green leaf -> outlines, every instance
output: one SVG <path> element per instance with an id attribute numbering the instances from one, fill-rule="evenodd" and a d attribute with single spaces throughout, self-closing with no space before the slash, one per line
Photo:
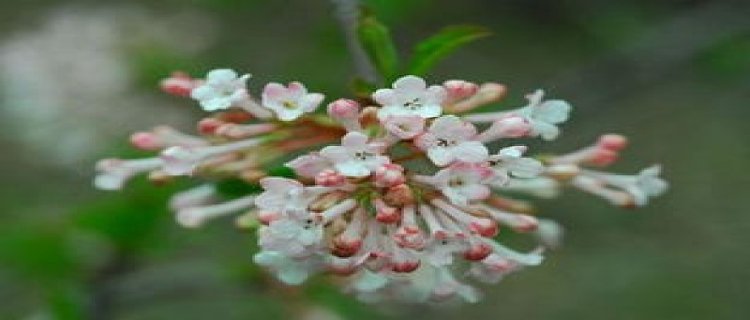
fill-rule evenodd
<path id="1" fill-rule="evenodd" d="M 439 60 L 443 59 L 456 50 L 465 45 L 473 41 L 491 35 L 490 31 L 484 27 L 467 25 L 460 25 L 458 26 L 449 26 L 444 28 L 435 34 L 416 45 L 412 57 L 410 61 L 408 70 L 410 74 L 419 75 L 423 75 L 429 71 Z"/>
<path id="2" fill-rule="evenodd" d="M 392 39 L 388 28 L 383 24 L 370 12 L 363 10 L 359 19 L 357 29 L 358 39 L 364 50 L 377 70 L 385 81 L 389 82 L 394 79 L 398 72 L 398 57 L 396 48 Z"/>

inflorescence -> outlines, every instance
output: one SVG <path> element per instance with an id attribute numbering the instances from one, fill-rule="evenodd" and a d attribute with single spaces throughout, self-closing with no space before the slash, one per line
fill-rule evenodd
<path id="1" fill-rule="evenodd" d="M 300 284 L 313 274 L 326 272 L 346 277 L 346 290 L 369 302 L 387 299 L 419 301 L 478 300 L 478 292 L 465 282 L 470 279 L 494 284 L 509 273 L 541 263 L 543 251 L 558 244 L 562 228 L 551 220 L 534 217 L 530 203 L 515 196 L 526 195 L 544 198 L 555 197 L 562 186 L 572 186 L 623 207 L 641 206 L 667 189 L 667 183 L 659 177 L 660 166 L 651 166 L 634 175 L 613 174 L 592 169 L 612 164 L 628 142 L 624 136 L 606 133 L 592 144 L 567 154 L 526 157 L 527 147 L 510 143 L 499 149 L 490 147 L 517 138 L 537 137 L 549 141 L 560 135 L 559 125 L 567 120 L 572 107 L 564 100 L 545 100 L 542 89 L 527 95 L 528 104 L 512 110 L 482 113 L 468 113 L 478 107 L 497 102 L 505 96 L 506 87 L 496 83 L 477 84 L 457 79 L 430 86 L 420 77 L 408 75 L 360 100 L 338 99 L 327 105 L 327 115 L 313 112 L 323 103 L 324 95 L 310 92 L 300 82 L 266 84 L 258 100 L 247 92 L 246 83 L 250 76 L 219 68 L 200 80 L 178 72 L 161 83 L 166 93 L 195 99 L 205 111 L 216 112 L 198 122 L 198 135 L 190 135 L 165 126 L 131 135 L 131 142 L 136 148 L 159 152 L 157 157 L 136 160 L 108 159 L 99 161 L 95 186 L 109 190 L 120 189 L 131 176 L 146 172 L 153 181 L 165 181 L 174 176 L 200 176 L 208 182 L 173 196 L 171 206 L 180 225 L 196 228 L 213 218 L 239 213 L 238 226 L 256 226 L 260 251 L 254 255 L 254 261 L 274 273 L 285 284 Z M 531 234 L 539 246 L 528 252 L 518 252 L 503 245 L 495 238 L 501 228 Z M 214 182 L 231 178 L 262 187 L 260 194 L 247 194 L 224 201 Z M 294 177 L 274 176 L 271 167 L 291 155 L 298 156 L 284 165 L 294 170 Z"/>

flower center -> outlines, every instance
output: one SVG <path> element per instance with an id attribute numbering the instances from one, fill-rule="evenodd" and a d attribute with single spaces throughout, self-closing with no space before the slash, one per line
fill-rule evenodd
<path id="1" fill-rule="evenodd" d="M 465 183 L 465 181 L 461 178 L 454 178 L 449 181 L 449 186 L 454 187 L 460 187 L 464 185 Z"/>
<path id="2" fill-rule="evenodd" d="M 438 139 L 437 140 L 437 146 L 442 147 L 446 147 L 456 145 L 456 141 L 440 138 Z"/>
<path id="3" fill-rule="evenodd" d="M 284 108 L 289 109 L 295 109 L 297 108 L 297 104 L 295 102 L 289 101 L 283 101 L 282 104 Z"/>
<path id="4" fill-rule="evenodd" d="M 422 103 L 419 98 L 414 98 L 413 100 L 409 101 L 408 101 L 403 104 L 404 108 L 411 110 L 416 110 L 422 107 L 423 104 Z"/>
<path id="5" fill-rule="evenodd" d="M 359 151 L 354 153 L 354 158 L 361 161 L 364 161 L 368 159 L 373 156 L 373 154 L 365 151 Z"/>

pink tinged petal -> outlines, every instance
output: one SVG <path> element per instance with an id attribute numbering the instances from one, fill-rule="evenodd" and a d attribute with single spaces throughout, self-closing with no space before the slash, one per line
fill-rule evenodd
<path id="1" fill-rule="evenodd" d="M 347 148 L 340 146 L 326 146 L 319 152 L 322 156 L 330 160 L 334 163 L 338 163 L 348 161 L 350 161 L 352 158 L 347 149 Z"/>
<path id="2" fill-rule="evenodd" d="M 419 136 L 414 141 L 416 146 L 422 150 L 427 150 L 437 146 L 437 138 L 433 133 L 432 135 L 431 130 Z"/>
<path id="3" fill-rule="evenodd" d="M 468 185 L 462 188 L 460 192 L 466 196 L 470 200 L 482 200 L 487 198 L 491 195 L 491 191 L 489 187 L 485 185 L 479 184 L 471 184 L 473 185 Z"/>
<path id="4" fill-rule="evenodd" d="M 302 188 L 303 186 L 299 181 L 292 179 L 280 177 L 268 177 L 260 180 L 259 182 L 265 191 L 266 190 L 278 192 L 285 192 L 295 188 Z"/>
<path id="5" fill-rule="evenodd" d="M 461 143 L 455 147 L 453 152 L 459 160 L 467 162 L 481 162 L 486 160 L 489 156 L 489 152 L 487 148 L 481 143 L 477 141 L 468 141 Z"/>
<path id="6" fill-rule="evenodd" d="M 315 177 L 317 174 L 326 169 L 331 168 L 332 165 L 330 161 L 324 157 L 318 154 L 312 153 L 314 154 L 305 155 L 301 156 L 294 160 L 286 164 L 286 166 L 293 169 L 297 175 L 304 177 L 311 178 Z"/>
<path id="7" fill-rule="evenodd" d="M 355 148 L 359 149 L 360 148 L 364 149 L 366 145 L 368 140 L 368 136 L 362 133 L 358 132 L 348 132 L 342 139 L 341 145 L 346 148 Z"/>
<path id="8" fill-rule="evenodd" d="M 303 84 L 299 82 L 295 81 L 294 82 L 290 82 L 287 87 L 288 87 L 287 92 L 287 97 L 293 100 L 301 99 L 303 96 L 307 94 L 307 90 Z"/>
<path id="9" fill-rule="evenodd" d="M 422 117 L 427 118 L 432 118 L 439 117 L 442 113 L 442 108 L 440 105 L 434 104 L 426 104 L 420 109 L 419 113 Z"/>
<path id="10" fill-rule="evenodd" d="M 278 101 L 283 100 L 286 96 L 286 88 L 282 85 L 278 83 L 268 83 L 264 88 L 262 95 L 263 103 L 265 105 L 267 101 Z"/>
<path id="11" fill-rule="evenodd" d="M 392 134 L 402 139 L 411 139 L 418 135 L 424 131 L 425 121 L 424 119 L 418 116 L 390 116 L 384 122 L 385 128 Z"/>
<path id="12" fill-rule="evenodd" d="M 373 93 L 372 98 L 379 104 L 383 106 L 386 106 L 396 104 L 396 99 L 395 95 L 394 90 L 390 89 L 379 89 Z"/>
<path id="13" fill-rule="evenodd" d="M 457 117 L 453 115 L 448 115 L 446 116 L 440 117 L 434 120 L 430 126 L 428 130 L 430 133 L 437 134 L 451 130 L 455 128 L 461 124 L 461 120 Z"/>
<path id="14" fill-rule="evenodd" d="M 307 94 L 302 97 L 299 101 L 299 107 L 305 112 L 311 112 L 315 111 L 322 102 L 324 98 L 324 95 L 317 93 L 310 93 L 312 94 Z"/>
<path id="15" fill-rule="evenodd" d="M 448 93 L 444 87 L 435 85 L 431 86 L 427 89 L 425 100 L 430 104 L 441 105 L 447 98 Z"/>
<path id="16" fill-rule="evenodd" d="M 396 80 L 393 84 L 393 88 L 399 91 L 404 92 L 416 92 L 423 91 L 427 88 L 427 84 L 422 78 L 415 76 L 411 75 L 407 75 Z"/>

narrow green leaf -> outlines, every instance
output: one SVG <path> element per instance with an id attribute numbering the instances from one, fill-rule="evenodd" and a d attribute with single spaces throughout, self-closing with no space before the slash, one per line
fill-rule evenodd
<path id="1" fill-rule="evenodd" d="M 408 70 L 410 74 L 419 75 L 423 75 L 429 71 L 438 61 L 446 57 L 459 48 L 473 41 L 491 35 L 490 31 L 484 27 L 467 25 L 460 25 L 458 26 L 449 26 L 444 28 L 432 36 L 424 40 L 415 46 Z"/>
<path id="2" fill-rule="evenodd" d="M 375 16 L 365 10 L 364 9 L 360 16 L 357 28 L 358 40 L 369 57 L 376 69 L 385 81 L 390 82 L 397 75 L 398 69 L 398 57 L 396 49 L 388 28 L 383 24 L 377 20 Z"/>

